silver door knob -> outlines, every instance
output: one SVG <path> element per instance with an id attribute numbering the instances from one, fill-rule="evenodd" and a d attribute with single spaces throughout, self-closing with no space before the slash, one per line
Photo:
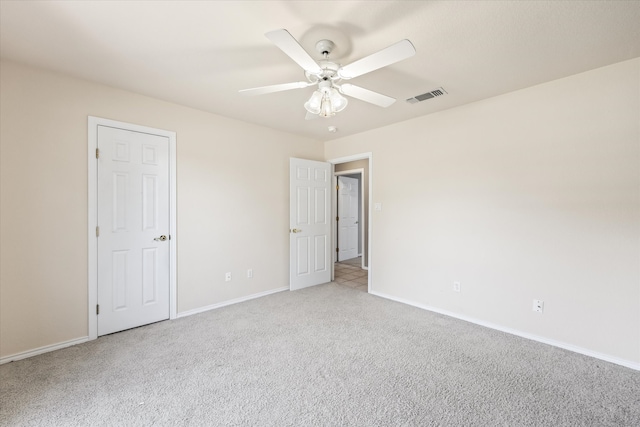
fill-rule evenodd
<path id="1" fill-rule="evenodd" d="M 168 239 L 166 235 L 161 235 L 160 237 L 154 238 L 154 241 L 166 241 Z"/>

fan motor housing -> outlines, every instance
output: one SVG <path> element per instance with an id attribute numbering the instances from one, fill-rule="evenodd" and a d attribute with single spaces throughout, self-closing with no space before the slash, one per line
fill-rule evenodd
<path id="1" fill-rule="evenodd" d="M 330 54 L 335 46 L 335 44 L 330 40 L 322 39 L 324 40 L 319 40 L 316 44 L 316 50 L 325 57 Z"/>
<path id="2" fill-rule="evenodd" d="M 318 64 L 322 70 L 322 74 L 318 75 L 314 75 L 309 73 L 305 71 L 305 75 L 310 82 L 316 82 L 320 80 L 333 80 L 331 81 L 341 80 L 337 73 L 340 67 L 340 64 L 325 60 L 321 60 L 323 61 L 318 61 Z"/>

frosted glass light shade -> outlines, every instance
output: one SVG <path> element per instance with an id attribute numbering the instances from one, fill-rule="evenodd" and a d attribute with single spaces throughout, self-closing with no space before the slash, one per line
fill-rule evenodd
<path id="1" fill-rule="evenodd" d="M 335 113 L 335 112 L 332 105 L 330 97 L 326 93 L 322 100 L 321 111 L 319 115 L 322 117 L 330 117 L 336 114 Z"/>
<path id="2" fill-rule="evenodd" d="M 309 112 L 313 114 L 320 114 L 323 97 L 323 93 L 319 91 L 314 91 L 311 97 L 304 105 L 305 109 Z"/>
<path id="3" fill-rule="evenodd" d="M 326 87 L 320 87 L 318 90 L 314 91 L 311 97 L 304 105 L 305 109 L 310 113 L 319 115 L 322 117 L 330 117 L 335 115 L 335 113 L 344 110 L 348 103 L 347 99 L 340 94 L 334 87 Z"/>
<path id="4" fill-rule="evenodd" d="M 331 91 L 330 98 L 334 113 L 335 112 L 339 112 L 345 109 L 348 103 L 348 100 L 340 94 L 337 90 L 333 89 Z"/>

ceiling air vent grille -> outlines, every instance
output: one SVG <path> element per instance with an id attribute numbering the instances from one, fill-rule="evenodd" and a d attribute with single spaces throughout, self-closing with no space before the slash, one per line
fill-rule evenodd
<path id="1" fill-rule="evenodd" d="M 447 92 L 441 87 L 440 87 L 429 92 L 415 96 L 406 100 L 408 103 L 413 104 L 420 102 L 440 96 L 447 94 Z"/>

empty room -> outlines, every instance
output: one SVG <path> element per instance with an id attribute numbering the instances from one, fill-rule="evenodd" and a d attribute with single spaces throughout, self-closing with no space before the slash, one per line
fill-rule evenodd
<path id="1" fill-rule="evenodd" d="M 0 426 L 254 425 L 259 426 L 470 426 L 640 426 L 640 1 L 16 1 L 0 0 Z"/>

